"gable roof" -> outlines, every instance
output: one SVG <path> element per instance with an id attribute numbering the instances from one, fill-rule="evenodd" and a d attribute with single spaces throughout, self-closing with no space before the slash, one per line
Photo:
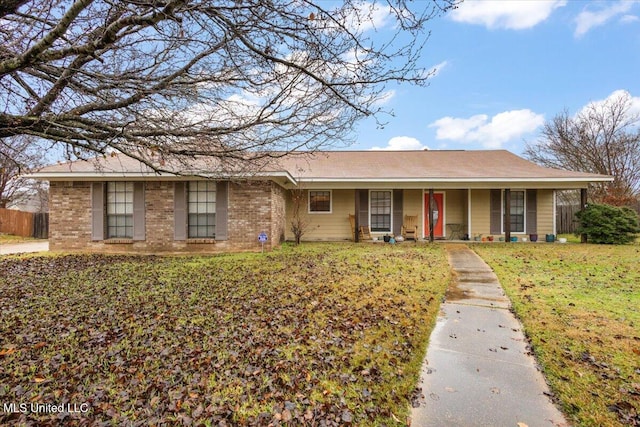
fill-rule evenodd
<path id="1" fill-rule="evenodd" d="M 522 158 L 506 150 L 481 150 L 477 151 L 453 150 L 423 150 L 419 151 L 343 151 L 299 152 L 278 157 L 265 164 L 262 170 L 249 173 L 237 172 L 213 172 L 211 164 L 196 165 L 197 172 L 189 172 L 174 165 L 171 170 L 180 174 L 183 180 L 195 175 L 210 175 L 215 178 L 253 178 L 272 179 L 285 186 L 294 186 L 299 182 L 310 188 L 318 188 L 324 184 L 337 188 L 351 188 L 355 185 L 365 184 L 382 186 L 405 183 L 405 188 L 421 188 L 431 184 L 490 188 L 497 183 L 509 183 L 515 186 L 542 182 L 549 188 L 584 188 L 591 182 L 613 181 L 612 176 L 545 168 Z M 158 173 L 140 162 L 122 155 L 116 155 L 89 161 L 79 161 L 63 163 L 46 167 L 30 175 L 34 178 L 54 180 L 163 179 L 176 179 L 176 175 L 171 173 Z"/>

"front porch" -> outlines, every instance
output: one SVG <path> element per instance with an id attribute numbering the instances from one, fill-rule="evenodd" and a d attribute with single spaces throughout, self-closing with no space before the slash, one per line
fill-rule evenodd
<path id="1" fill-rule="evenodd" d="M 556 234 L 555 223 L 555 190 L 546 188 L 500 189 L 476 188 L 380 188 L 352 189 L 306 190 L 302 203 L 306 229 L 302 239 L 308 241 L 326 241 L 359 240 L 358 235 L 354 236 L 349 219 L 350 214 L 354 216 L 356 229 L 367 227 L 371 237 L 381 239 L 385 236 L 399 236 L 406 216 L 417 217 L 417 240 L 425 241 L 477 239 L 481 241 L 483 237 L 499 241 L 501 237 L 506 241 L 515 236 L 520 241 L 533 233 L 543 237 L 547 234 Z M 292 217 L 292 199 L 287 197 L 287 239 L 292 239 L 290 228 Z M 510 218 L 508 225 L 504 218 Z"/>

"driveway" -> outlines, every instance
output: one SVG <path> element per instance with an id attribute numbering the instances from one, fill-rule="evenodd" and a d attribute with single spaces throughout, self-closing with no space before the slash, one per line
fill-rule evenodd
<path id="1" fill-rule="evenodd" d="M 46 240 L 38 240 L 36 241 L 20 243 L 4 244 L 0 244 L 0 255 L 10 254 L 25 253 L 40 252 L 49 250 L 49 242 Z"/>

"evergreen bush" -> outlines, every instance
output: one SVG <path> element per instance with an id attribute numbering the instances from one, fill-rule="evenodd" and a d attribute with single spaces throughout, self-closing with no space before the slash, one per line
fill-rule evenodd
<path id="1" fill-rule="evenodd" d="M 576 234 L 587 234 L 589 242 L 603 244 L 626 244 L 634 241 L 637 233 L 640 233 L 640 227 L 638 215 L 634 210 L 626 207 L 618 207 L 601 204 L 592 204 L 575 214 L 579 221 L 581 221 Z"/>

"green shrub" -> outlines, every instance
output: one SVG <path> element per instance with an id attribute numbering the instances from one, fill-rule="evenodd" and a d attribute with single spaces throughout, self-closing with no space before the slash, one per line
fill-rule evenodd
<path id="1" fill-rule="evenodd" d="M 575 214 L 580 223 L 577 234 L 587 234 L 589 241 L 593 243 L 608 244 L 624 244 L 629 243 L 635 240 L 635 234 L 640 232 L 640 228 L 638 214 L 632 209 L 625 207 L 618 207 L 607 205 L 593 204 Z"/>

